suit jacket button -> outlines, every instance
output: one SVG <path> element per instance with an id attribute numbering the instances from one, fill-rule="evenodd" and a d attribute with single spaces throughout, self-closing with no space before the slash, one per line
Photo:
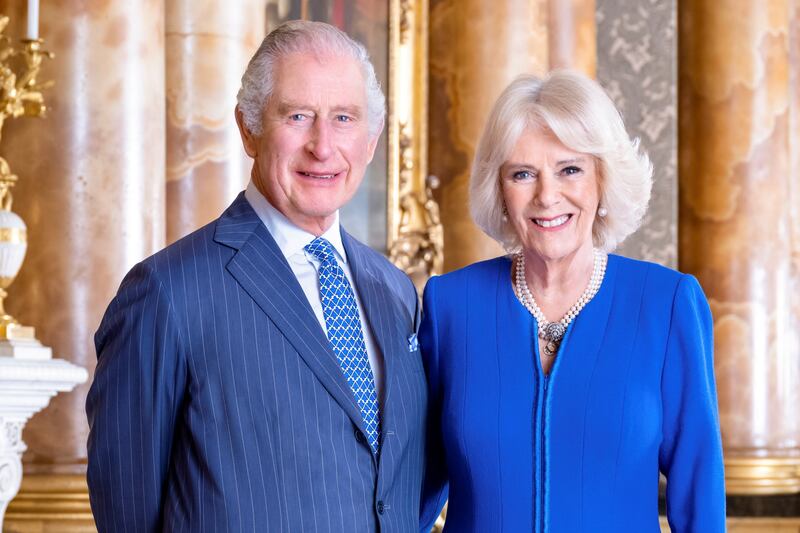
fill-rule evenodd
<path id="1" fill-rule="evenodd" d="M 383 515 L 385 510 L 385 506 L 383 501 L 381 500 L 380 499 L 377 503 L 377 510 L 378 514 Z"/>
<path id="2" fill-rule="evenodd" d="M 356 430 L 355 433 L 355 437 L 357 442 L 362 444 L 367 441 L 366 440 L 364 435 L 360 430 Z"/>

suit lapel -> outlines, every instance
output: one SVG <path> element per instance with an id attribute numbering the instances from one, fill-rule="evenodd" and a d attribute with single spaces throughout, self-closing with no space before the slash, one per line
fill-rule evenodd
<path id="1" fill-rule="evenodd" d="M 228 271 L 278 328 L 299 354 L 324 387 L 360 429 L 364 431 L 361 414 L 331 346 L 309 304 L 307 299 L 277 244 L 250 205 L 242 193 L 219 220 L 215 235 L 215 241 L 238 250 L 226 267 Z"/>
<path id="2" fill-rule="evenodd" d="M 360 250 L 361 244 L 343 230 L 342 237 L 350 268 L 368 323 L 383 356 L 384 366 L 384 400 L 383 405 L 381 443 L 385 440 L 385 435 L 392 427 L 392 418 L 391 400 L 393 392 L 396 387 L 394 382 L 398 376 L 400 361 L 396 358 L 403 355 L 403 350 L 407 351 L 407 335 L 412 332 L 405 331 L 403 325 L 409 322 L 398 301 L 398 295 L 393 292 L 390 287 L 376 276 L 364 253 Z"/>

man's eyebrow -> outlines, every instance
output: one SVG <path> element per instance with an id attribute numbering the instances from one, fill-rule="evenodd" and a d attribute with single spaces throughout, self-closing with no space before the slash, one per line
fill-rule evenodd
<path id="1" fill-rule="evenodd" d="M 317 112 L 317 109 L 307 104 L 296 101 L 288 100 L 282 100 L 277 105 L 277 113 L 280 115 L 284 115 L 290 112 L 300 109 L 309 110 Z M 331 112 L 336 114 L 345 113 L 360 118 L 363 114 L 362 106 L 354 105 L 342 105 L 331 108 Z"/>
<path id="2" fill-rule="evenodd" d="M 353 105 L 343 105 L 341 106 L 334 106 L 331 110 L 335 113 L 340 113 L 344 112 L 344 113 L 352 115 L 356 117 L 360 117 L 363 113 L 361 106 Z"/>
<path id="3" fill-rule="evenodd" d="M 306 104 L 303 104 L 299 102 L 288 100 L 283 100 L 278 103 L 277 108 L 278 115 L 282 115 L 294 110 L 301 109 L 311 109 L 311 107 Z"/>

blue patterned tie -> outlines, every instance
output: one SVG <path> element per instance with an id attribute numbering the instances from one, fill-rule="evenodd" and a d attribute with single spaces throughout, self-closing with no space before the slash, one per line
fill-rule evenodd
<path id="1" fill-rule="evenodd" d="M 366 431 L 366 436 L 373 451 L 378 452 L 379 422 L 377 398 L 374 380 L 368 358 L 359 315 L 352 287 L 335 257 L 333 245 L 324 238 L 318 237 L 303 248 L 321 262 L 318 273 L 319 277 L 320 297 L 329 340 L 337 357 L 342 370 L 359 406 Z"/>

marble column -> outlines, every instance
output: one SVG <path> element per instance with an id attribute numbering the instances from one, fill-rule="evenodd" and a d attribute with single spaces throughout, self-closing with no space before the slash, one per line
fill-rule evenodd
<path id="1" fill-rule="evenodd" d="M 521 73 L 545 73 L 548 67 L 548 37 L 547 20 L 548 2 L 544 0 L 499 0 L 491 3 L 481 0 L 431 0 L 430 7 L 429 63 L 430 67 L 429 122 L 429 172 L 439 178 L 441 185 L 436 193 L 444 232 L 444 271 L 450 271 L 475 261 L 502 254 L 502 249 L 475 226 L 469 215 L 468 202 L 469 173 L 476 146 L 491 105 L 508 83 Z"/>
<path id="2" fill-rule="evenodd" d="M 167 241 L 172 242 L 217 217 L 248 183 L 252 161 L 243 151 L 234 118 L 234 109 L 241 76 L 249 60 L 265 35 L 265 2 L 258 0 L 238 0 L 234 2 L 221 2 L 217 0 L 176 0 L 166 2 L 167 181 L 166 191 L 167 213 Z"/>
<path id="3" fill-rule="evenodd" d="M 793 280 L 796 288 L 793 294 L 799 294 L 800 288 L 800 0 L 792 0 L 792 15 L 790 19 L 790 66 L 791 94 L 794 98 L 790 103 L 790 149 L 792 170 L 790 183 L 791 189 L 791 204 L 795 208 L 791 209 L 792 221 L 792 252 Z M 800 297 L 793 301 L 795 318 L 794 329 L 797 333 L 796 345 L 800 346 Z"/>
<path id="4" fill-rule="evenodd" d="M 595 21 L 596 0 L 549 0 L 548 19 L 548 41 L 549 65 L 550 69 L 561 68 L 570 68 L 578 70 L 589 76 L 595 77 L 597 65 L 597 25 Z"/>
<path id="5" fill-rule="evenodd" d="M 800 366 L 792 310 L 800 297 L 792 289 L 791 249 L 792 209 L 791 137 L 790 45 L 789 40 L 790 0 L 755 2 L 747 0 L 688 0 L 680 3 L 679 78 L 680 267 L 697 276 L 708 295 L 714 317 L 715 364 L 725 456 L 728 493 L 746 494 L 800 492 Z"/>
<path id="6" fill-rule="evenodd" d="M 35 326 L 38 339 L 53 348 L 54 355 L 93 370 L 96 360 L 92 338 L 104 311 L 125 273 L 138 261 L 163 246 L 165 234 L 164 213 L 165 178 L 164 1 L 146 0 L 135 2 L 68 2 L 41 0 L 40 35 L 56 58 L 45 62 L 39 79 L 55 81 L 55 86 L 43 92 L 49 111 L 44 119 L 22 118 L 6 121 L 0 151 L 20 180 L 14 192 L 14 210 L 28 223 L 29 252 L 17 281 L 10 287 L 7 308 L 24 324 Z M 6 516 L 6 531 L 68 531 L 92 530 L 85 481 L 88 427 L 83 406 L 90 381 L 58 397 L 26 426 L 24 436 L 29 448 L 23 460 L 25 473 L 18 500 L 39 503 L 21 508 L 13 501 Z M 11 16 L 8 34 L 17 39 L 24 32 L 25 1 L 0 0 L 0 12 Z"/>
<path id="7" fill-rule="evenodd" d="M 790 328 L 793 333 L 791 344 L 794 350 L 793 357 L 796 367 L 800 358 L 800 295 L 800 248 L 800 0 L 791 0 L 790 34 L 789 38 L 790 48 L 790 73 L 791 87 L 790 94 L 793 98 L 790 102 L 790 132 L 789 149 L 791 160 L 790 182 L 791 230 L 792 241 L 791 245 L 792 259 L 791 263 L 792 287 L 792 311 Z M 800 431 L 794 439 L 800 449 Z M 798 464 L 796 477 L 800 479 L 800 464 Z M 799 411 L 795 405 L 794 415 L 796 419 Z M 800 387 L 800 378 L 795 383 L 795 387 Z"/>

